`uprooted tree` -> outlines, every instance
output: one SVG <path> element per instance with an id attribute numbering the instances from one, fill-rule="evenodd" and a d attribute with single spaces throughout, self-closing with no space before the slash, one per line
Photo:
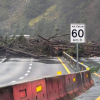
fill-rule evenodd
<path id="1" fill-rule="evenodd" d="M 0 40 L 0 56 L 4 55 L 8 57 L 10 56 L 27 57 L 32 57 L 49 56 L 55 56 L 62 55 L 62 52 L 65 51 L 69 54 L 75 57 L 76 57 L 76 48 L 75 44 L 73 44 L 69 43 L 69 41 L 57 39 L 57 37 L 66 36 L 70 34 L 66 34 L 60 35 L 56 34 L 48 38 L 43 38 L 45 37 L 38 35 L 38 37 L 40 38 L 36 39 L 31 38 L 27 39 L 22 35 L 18 37 L 14 36 L 11 38 L 6 37 L 4 38 L 1 37 Z M 95 43 L 93 40 L 92 42 L 88 42 L 84 44 L 80 44 L 79 47 L 79 56 L 96 56 L 100 55 L 100 45 L 99 43 Z"/>
<path id="2" fill-rule="evenodd" d="M 0 51 L 2 55 L 4 51 L 6 54 L 6 56 L 12 55 L 17 56 L 30 56 L 34 57 L 45 56 L 53 56 L 58 55 L 62 53 L 62 51 L 66 50 L 66 46 L 67 42 L 65 41 L 58 40 L 54 40 L 54 38 L 67 35 L 69 34 L 59 35 L 55 34 L 57 35 L 51 36 L 51 37 L 47 39 L 39 35 L 38 34 L 39 39 L 32 39 L 34 38 L 27 39 L 22 35 L 18 37 L 13 36 L 13 37 L 9 39 L 8 37 L 7 37 L 0 39 Z"/>

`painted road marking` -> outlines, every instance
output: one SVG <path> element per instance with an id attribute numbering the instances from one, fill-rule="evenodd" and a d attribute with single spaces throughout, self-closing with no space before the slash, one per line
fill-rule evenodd
<path id="1" fill-rule="evenodd" d="M 26 77 L 28 74 L 25 74 Z"/>
<path id="2" fill-rule="evenodd" d="M 25 77 L 21 77 L 18 79 L 23 79 Z M 28 70 L 27 72 L 29 73 L 31 71 Z M 17 81 L 10 81 L 14 83 L 15 82 Z M 25 74 L 25 76 L 28 76 L 28 74 Z M 28 68 L 31 69 L 31 67 Z M 31 60 L 33 60 L 32 58 Z M 2 63 L 1 61 L 0 63 Z M 30 65 L 32 65 L 31 63 Z M 5 60 L 5 59 L 4 58 L 4 60 Z"/>
<path id="3" fill-rule="evenodd" d="M 26 71 L 29 72 L 31 71 Z"/>
<path id="4" fill-rule="evenodd" d="M 93 73 L 97 76 L 100 77 L 100 75 L 96 73 Z"/>
<path id="5" fill-rule="evenodd" d="M 18 79 L 23 79 L 25 77 L 21 77 Z"/>
<path id="6" fill-rule="evenodd" d="M 15 82 L 17 81 L 10 81 L 14 83 Z"/>
<path id="7" fill-rule="evenodd" d="M 68 73 L 71 73 L 67 67 L 62 61 L 59 57 L 57 57 L 58 59 L 62 64 Z"/>
<path id="8" fill-rule="evenodd" d="M 100 100 L 100 95 L 99 97 L 95 100 Z"/>

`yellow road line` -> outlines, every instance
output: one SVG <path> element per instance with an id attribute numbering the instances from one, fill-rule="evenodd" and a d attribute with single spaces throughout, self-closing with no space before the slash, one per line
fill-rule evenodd
<path id="1" fill-rule="evenodd" d="M 95 100 L 100 100 L 100 95 L 99 97 Z"/>
<path id="2" fill-rule="evenodd" d="M 100 77 L 100 75 L 96 73 L 93 73 L 97 76 Z"/>
<path id="3" fill-rule="evenodd" d="M 96 73 L 94 73 L 96 76 L 100 77 L 100 75 Z M 94 100 L 100 100 L 100 96 L 96 99 Z"/>
<path id="4" fill-rule="evenodd" d="M 57 57 L 58 59 L 62 64 L 68 73 L 71 73 L 67 67 L 62 61 L 59 57 Z"/>
<path id="5" fill-rule="evenodd" d="M 62 73 L 63 72 L 59 71 L 58 70 L 57 75 L 61 75 Z"/>

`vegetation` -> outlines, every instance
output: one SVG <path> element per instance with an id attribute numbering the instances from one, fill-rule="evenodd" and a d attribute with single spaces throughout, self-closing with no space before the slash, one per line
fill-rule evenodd
<path id="1" fill-rule="evenodd" d="M 4 1 L 0 0 L 0 22 L 5 20 L 10 17 L 9 16 L 8 10 L 10 9 L 11 5 L 10 5 L 12 1 L 12 0 L 7 1 L 9 0 L 2 0 Z"/>
<path id="2" fill-rule="evenodd" d="M 69 53 L 68 54 L 73 56 L 76 57 L 76 45 L 75 47 L 71 48 L 65 52 Z M 83 56 L 81 55 L 84 54 L 84 47 L 83 46 L 79 44 L 79 46 L 78 50 L 79 56 Z"/>
<path id="3" fill-rule="evenodd" d="M 100 67 L 100 66 L 89 66 L 90 68 L 90 72 L 93 73 L 98 71 Z"/>
<path id="4" fill-rule="evenodd" d="M 35 18 L 43 13 L 45 13 L 46 9 L 50 7 L 54 2 L 53 0 L 41 0 L 43 1 L 39 0 L 31 0 L 29 4 L 27 6 L 25 10 L 24 15 L 29 19 Z"/>
<path id="5" fill-rule="evenodd" d="M 35 35 L 37 34 L 41 34 L 44 36 L 49 37 L 50 34 L 54 34 L 55 30 L 54 32 L 55 29 L 60 29 L 59 34 L 71 33 L 70 32 L 70 23 L 85 23 L 86 25 L 86 32 L 87 40 L 90 41 L 94 40 L 100 42 L 100 37 L 99 33 L 100 29 L 100 11 L 99 13 L 100 5 L 100 0 L 95 0 L 97 1 L 91 0 L 82 0 L 84 1 L 78 0 L 69 0 L 71 1 L 65 0 L 27 0 L 27 3 L 26 0 L 0 0 L 0 34 L 2 35 L 21 34 L 23 31 L 23 34 L 29 34 L 33 37 L 37 36 Z M 68 39 L 69 39 L 69 36 L 63 38 Z"/>
<path id="6" fill-rule="evenodd" d="M 46 10 L 46 12 L 41 15 L 37 17 L 32 19 L 31 21 L 30 19 L 29 26 L 32 27 L 33 26 L 44 18 L 48 18 L 49 21 L 51 18 L 49 20 L 48 15 L 51 13 L 49 12 L 53 12 L 53 11 L 56 7 L 56 5 L 54 5 L 52 6 Z M 51 17 L 52 17 L 52 16 L 51 15 Z"/>

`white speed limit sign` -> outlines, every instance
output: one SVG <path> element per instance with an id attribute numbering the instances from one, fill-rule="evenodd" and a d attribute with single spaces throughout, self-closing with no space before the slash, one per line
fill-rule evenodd
<path id="1" fill-rule="evenodd" d="M 85 24 L 71 24 L 70 27 L 70 42 L 73 43 L 85 43 Z"/>

